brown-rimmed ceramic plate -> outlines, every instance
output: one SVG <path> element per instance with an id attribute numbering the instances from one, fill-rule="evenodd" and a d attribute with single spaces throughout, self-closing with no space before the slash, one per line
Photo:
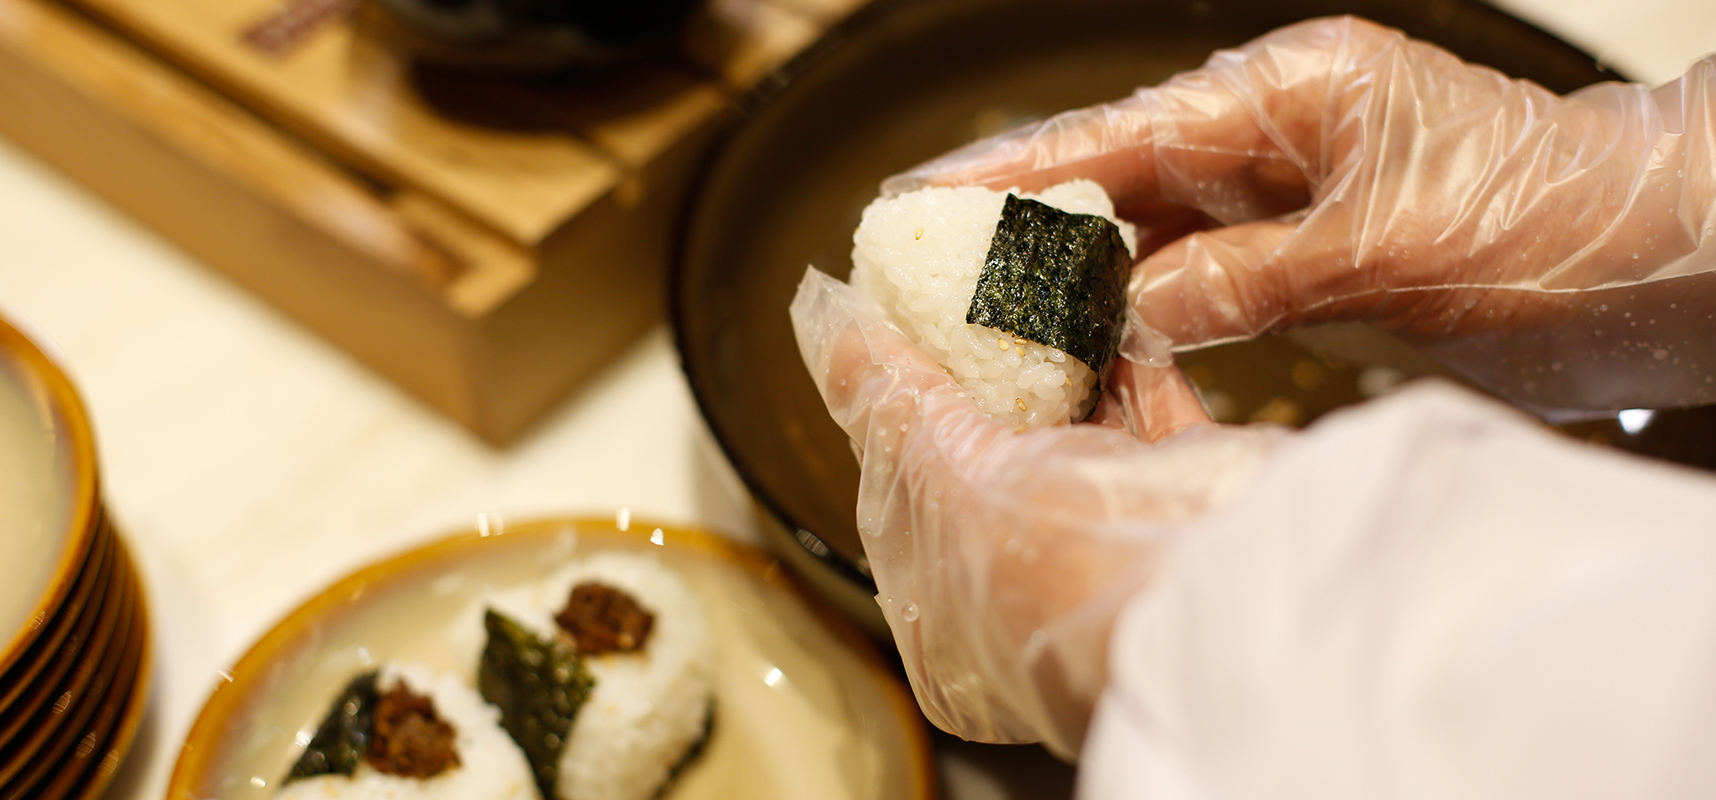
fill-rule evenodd
<path id="1" fill-rule="evenodd" d="M 38 677 L 15 707 L 0 715 L 11 737 L 0 748 L 0 798 L 32 798 L 42 800 L 92 797 L 107 785 L 135 735 L 145 706 L 152 669 L 150 632 L 146 600 L 139 576 L 117 534 L 103 524 L 95 542 L 109 554 L 99 571 L 103 576 L 87 609 L 54 657 L 55 666 Z"/>
<path id="2" fill-rule="evenodd" d="M 6 580 L 0 582 L 0 675 L 23 657 L 67 599 L 89 554 L 98 518 L 98 482 L 92 429 L 70 380 L 29 336 L 0 318 L 0 475 L 7 476 L 0 484 L 0 564 L 6 564 Z"/>
<path id="3" fill-rule="evenodd" d="M 58 680 L 57 675 L 68 667 L 70 656 L 61 648 L 81 646 L 98 618 L 105 612 L 104 604 L 109 600 L 107 590 L 112 574 L 114 553 L 110 536 L 98 535 L 79 570 L 77 579 L 57 613 L 43 624 L 36 637 L 5 673 L 0 675 L 0 746 L 4 745 L 8 720 L 24 705 L 31 702 L 33 693 Z"/>
<path id="4" fill-rule="evenodd" d="M 5 579 L 0 581 L 0 797 L 42 800 L 92 796 L 106 786 L 140 724 L 152 673 L 150 633 L 140 578 L 101 504 L 92 430 L 74 386 L 41 346 L 12 324 L 0 318 L 0 477 L 0 564 L 5 564 Z"/>
<path id="5" fill-rule="evenodd" d="M 684 370 L 702 413 L 727 457 L 777 527 L 765 527 L 776 549 L 852 613 L 879 621 L 854 521 L 858 474 L 846 437 L 829 419 L 797 352 L 786 309 L 807 265 L 843 279 L 850 272 L 851 233 L 882 179 L 983 135 L 1064 110 L 1120 97 L 1202 63 L 1214 49 L 1235 46 L 1282 25 L 1317 16 L 1352 12 L 1440 44 L 1466 58 L 1563 92 L 1610 77 L 1591 56 L 1478 0 L 877 0 L 784 70 L 753 99 L 745 119 L 720 148 L 691 203 L 672 280 L 671 315 Z M 1242 364 L 1269 366 L 1271 378 L 1292 387 L 1292 368 L 1305 352 L 1294 349 L 1281 364 L 1276 353 L 1240 353 Z M 1355 373 L 1326 376 L 1325 388 L 1359 400 Z M 1265 407 L 1272 395 L 1260 394 L 1254 405 Z M 1219 375 L 1223 365 L 1212 361 L 1207 371 Z"/>
<path id="6" fill-rule="evenodd" d="M 711 534 L 632 523 L 623 531 L 609 520 L 547 520 L 459 534 L 359 570 L 304 604 L 267 633 L 223 676 L 188 735 L 168 787 L 169 800 L 269 798 L 303 749 L 298 739 L 316 726 L 329 703 L 352 676 L 385 659 L 400 659 L 467 674 L 472 666 L 455 663 L 445 629 L 486 591 L 541 580 L 560 565 L 584 555 L 618 550 L 652 553 L 682 577 L 703 602 L 717 647 L 716 722 L 706 748 L 665 793 L 663 800 L 841 798 L 852 800 L 916 800 L 933 796 L 933 782 L 922 718 L 902 685 L 863 639 L 814 606 L 768 558 Z"/>
<path id="7" fill-rule="evenodd" d="M 41 798 L 65 798 L 69 800 L 89 800 L 101 794 L 111 781 L 139 729 L 150 695 L 154 647 L 146 594 L 140 574 L 121 544 L 120 555 L 123 568 L 133 573 L 135 600 L 131 628 L 140 648 L 135 654 L 136 670 L 128 681 L 116 681 L 96 720 L 58 770 L 47 777 L 47 783 L 36 788 Z"/>
<path id="8" fill-rule="evenodd" d="M 116 697 L 123 697 L 137 670 L 145 631 L 132 625 L 137 601 L 133 576 L 123 569 L 116 575 L 110 590 L 119 600 L 117 611 L 91 634 L 89 646 L 79 654 L 74 667 L 47 693 L 51 700 L 0 753 L 0 796 L 37 796 L 22 791 L 33 786 L 49 771 L 59 771 L 79 740 L 105 738 L 106 730 L 96 731 L 97 720 Z"/>
<path id="9" fill-rule="evenodd" d="M 84 687 L 94 675 L 115 636 L 129 620 L 131 599 L 125 592 L 127 580 L 112 566 L 104 572 L 104 585 L 98 588 L 96 600 L 53 656 L 47 668 L 38 675 L 17 703 L 0 716 L 0 785 L 8 780 L 30 760 L 45 739 L 74 711 L 73 700 L 82 701 Z"/>

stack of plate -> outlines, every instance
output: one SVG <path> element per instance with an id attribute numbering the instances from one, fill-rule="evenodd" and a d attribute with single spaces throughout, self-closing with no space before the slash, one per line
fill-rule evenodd
<path id="1" fill-rule="evenodd" d="M 146 609 L 137 572 L 101 507 L 91 429 L 71 384 L 38 347 L 16 329 L 0 319 L 0 800 L 95 797 L 109 782 L 135 732 L 146 699 L 151 660 Z"/>

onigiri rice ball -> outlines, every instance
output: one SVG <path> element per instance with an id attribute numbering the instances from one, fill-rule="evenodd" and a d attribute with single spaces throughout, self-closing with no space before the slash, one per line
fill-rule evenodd
<path id="1" fill-rule="evenodd" d="M 555 619 L 577 585 L 593 582 L 624 592 L 654 618 L 643 647 L 634 651 L 584 654 L 581 661 L 595 682 L 575 716 L 557 765 L 557 800 L 649 800 L 656 797 L 707 736 L 713 721 L 714 664 L 709 626 L 698 599 L 680 577 L 654 557 L 610 551 L 573 562 L 539 583 L 486 596 L 483 606 L 512 619 L 541 637 L 566 636 Z M 469 613 L 466 628 L 480 630 L 481 609 Z"/>
<path id="2" fill-rule="evenodd" d="M 275 796 L 281 800 L 540 800 L 528 763 L 519 748 L 499 724 L 499 712 L 459 677 L 414 664 L 387 662 L 380 667 L 375 686 L 384 694 L 402 683 L 414 693 L 428 696 L 436 714 L 454 728 L 454 747 L 458 763 L 433 776 L 424 778 L 387 774 L 361 760 L 352 775 L 326 774 L 290 779 Z"/>
<path id="3" fill-rule="evenodd" d="M 1102 377 L 1086 363 L 1064 351 L 1006 330 L 966 322 L 1009 193 L 1067 212 L 1097 216 L 1114 223 L 1125 246 L 1126 268 L 1136 250 L 1135 227 L 1116 218 L 1111 200 L 1097 183 L 1078 179 L 1032 194 L 973 187 L 935 187 L 875 200 L 865 210 L 854 236 L 852 285 L 874 299 L 891 315 L 890 321 L 940 363 L 986 413 L 1019 426 L 1062 424 L 1084 418 L 1094 406 Z"/>

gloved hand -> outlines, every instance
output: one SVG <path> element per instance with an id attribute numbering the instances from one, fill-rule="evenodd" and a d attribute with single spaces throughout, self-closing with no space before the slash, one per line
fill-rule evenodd
<path id="1" fill-rule="evenodd" d="M 1716 59 L 1705 59 L 1680 80 L 1656 89 L 1611 82 L 1563 98 L 1360 19 L 1321 19 L 1281 29 L 1235 51 L 1218 53 L 1202 68 L 1108 105 L 1072 112 L 968 147 L 886 183 L 889 194 L 927 184 L 973 183 L 1030 190 L 1082 176 L 1103 183 L 1121 212 L 1141 223 L 1171 221 L 1163 207 L 1193 208 L 1224 226 L 1190 236 L 1147 257 L 1135 273 L 1129 293 L 1142 319 L 1183 348 L 1324 320 L 1364 320 L 1402 334 L 1493 390 L 1531 405 L 1589 408 L 1683 405 L 1716 401 L 1716 336 L 1707 335 L 1716 295 Z"/>
<path id="2" fill-rule="evenodd" d="M 1129 291 L 1141 318 L 1183 347 L 1326 318 L 1366 319 L 1429 343 L 1494 388 L 1540 404 L 1630 404 L 1716 400 L 1700 364 L 1716 364 L 1716 336 L 1695 337 L 1716 307 L 1713 206 L 1716 63 L 1704 62 L 1680 82 L 1656 91 L 1611 84 L 1562 99 L 1360 20 L 1334 18 L 1286 28 L 1154 89 L 974 146 L 889 183 L 888 192 L 936 181 L 1036 189 L 1079 176 L 1102 182 L 1123 215 L 1165 231 L 1186 220 L 1163 209 L 1191 207 L 1228 226 L 1167 246 L 1140 264 Z M 811 272 L 792 305 L 801 352 L 834 417 L 860 446 L 863 466 L 857 517 L 882 604 L 920 704 L 933 722 L 961 736 L 988 741 L 1041 740 L 1065 756 L 1077 751 L 1094 698 L 1105 680 L 1105 647 L 1116 611 L 1149 580 L 1163 551 L 1186 526 L 1237 494 L 1284 435 L 1279 429 L 1209 426 L 1177 371 L 1123 362 L 1092 424 L 1017 432 L 978 413 L 941 369 L 883 322 L 881 313 L 843 284 Z"/>
<path id="3" fill-rule="evenodd" d="M 942 368 L 887 324 L 883 312 L 853 288 L 809 270 L 791 307 L 802 354 L 835 419 L 860 447 L 863 467 L 857 511 L 859 529 L 882 605 L 921 708 L 936 725 L 970 739 L 997 742 L 1041 741 L 1066 758 L 1077 753 L 1096 696 L 1104 686 L 1108 630 L 1120 606 L 1147 581 L 1173 522 L 1197 515 L 1235 490 L 1282 433 L 1278 429 L 1215 427 L 1177 370 L 1121 362 L 1091 423 L 1019 431 L 980 412 Z M 1136 423 L 1137 438 L 1123 426 Z"/>

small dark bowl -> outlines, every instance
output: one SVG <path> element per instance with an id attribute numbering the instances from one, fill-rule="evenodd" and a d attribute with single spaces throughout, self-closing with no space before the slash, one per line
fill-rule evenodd
<path id="1" fill-rule="evenodd" d="M 438 67 L 489 72 L 535 74 L 608 68 L 653 53 L 670 42 L 697 0 L 444 0 L 365 0 L 363 18 L 373 32 L 412 55 L 419 62 Z"/>
<path id="2" fill-rule="evenodd" d="M 671 312 L 685 373 L 712 432 L 764 511 L 775 549 L 835 600 L 879 630 L 880 621 L 854 520 L 858 471 L 845 435 L 831 422 L 799 359 L 786 307 L 807 264 L 842 279 L 850 272 L 851 233 L 882 179 L 980 136 L 1062 110 L 1108 100 L 1202 63 L 1214 49 L 1237 45 L 1282 25 L 1315 16 L 1349 13 L 1365 16 L 1561 93 L 1613 76 L 1580 50 L 1476 0 L 1194 0 L 1185 3 L 1156 0 L 882 0 L 855 15 L 751 98 L 748 113 L 714 158 L 691 205 L 672 284 Z M 1213 349 L 1216 365 L 1197 374 L 1220 374 L 1228 363 L 1267 367 L 1291 390 L 1292 368 L 1306 353 L 1277 339 Z M 1325 378 L 1314 402 L 1301 404 L 1298 423 L 1336 405 L 1361 399 L 1357 371 L 1324 361 Z M 1242 403 L 1266 406 L 1272 387 L 1240 390 Z"/>

